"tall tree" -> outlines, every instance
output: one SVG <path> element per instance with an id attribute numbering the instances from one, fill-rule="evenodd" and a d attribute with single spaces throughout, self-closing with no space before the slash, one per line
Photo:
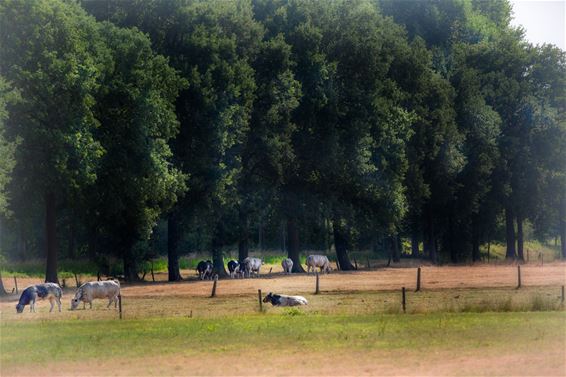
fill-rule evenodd
<path id="1" fill-rule="evenodd" d="M 96 136 L 105 151 L 98 172 L 98 179 L 87 196 L 90 207 L 88 212 L 91 224 L 91 232 L 98 232 L 104 241 L 123 261 L 125 279 L 137 280 L 138 264 L 142 256 L 136 254 L 136 242 L 148 239 L 160 215 L 174 204 L 185 189 L 185 176 L 171 164 L 172 153 L 167 142 L 178 133 L 179 124 L 174 109 L 174 104 L 179 91 L 186 87 L 186 83 L 168 63 L 167 59 L 153 52 L 148 38 L 137 30 L 118 28 L 108 23 L 102 23 L 99 28 L 100 37 L 107 47 L 108 55 L 105 61 L 103 81 L 96 95 L 95 115 L 100 123 Z"/>
<path id="2" fill-rule="evenodd" d="M 15 200 L 20 206 L 30 205 L 35 201 L 42 202 L 45 210 L 45 223 L 47 256 L 45 281 L 57 282 L 57 240 L 56 213 L 59 200 L 70 192 L 93 182 L 95 178 L 94 168 L 101 155 L 101 146 L 92 138 L 96 123 L 92 111 L 93 93 L 96 89 L 99 72 L 93 52 L 97 47 L 89 42 L 96 34 L 94 23 L 77 4 L 60 1 L 5 1 L 0 4 L 0 46 L 0 74 L 10 81 L 21 93 L 22 101 L 8 107 L 7 133 L 10 138 L 20 138 L 21 142 L 17 148 L 14 185 L 20 198 Z"/>

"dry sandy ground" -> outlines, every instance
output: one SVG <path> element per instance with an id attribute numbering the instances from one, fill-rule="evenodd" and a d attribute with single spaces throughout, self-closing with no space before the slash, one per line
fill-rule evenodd
<path id="1" fill-rule="evenodd" d="M 470 288 L 492 288 L 513 287 L 517 286 L 517 266 L 495 266 L 479 265 L 477 266 L 445 266 L 441 267 L 423 266 L 421 270 L 421 289 Z M 415 289 L 417 268 L 383 268 L 375 270 L 366 270 L 351 272 L 336 272 L 320 275 L 320 286 L 322 291 L 379 291 L 398 290 L 404 286 L 408 289 Z M 265 292 L 271 291 L 282 293 L 292 292 L 301 293 L 314 291 L 315 281 L 313 275 L 295 274 L 289 276 L 278 273 L 272 274 L 263 274 L 260 278 L 242 279 L 226 279 L 218 281 L 218 296 L 245 295 L 260 289 Z M 175 283 L 159 282 L 152 283 L 122 284 L 122 295 L 131 296 L 187 295 L 205 297 L 211 294 L 211 281 L 192 280 Z M 521 275 L 522 285 L 526 287 L 566 285 L 566 262 L 556 262 L 545 266 L 527 265 L 521 266 Z M 32 284 L 41 282 L 41 279 L 18 279 L 19 288 Z M 4 278 L 4 284 L 7 291 L 12 291 L 13 279 Z M 193 271 L 185 271 L 184 276 L 192 276 Z M 72 292 L 70 287 L 67 291 Z"/>
<path id="2" fill-rule="evenodd" d="M 44 365 L 41 370 L 6 369 L 1 372 L 3 376 L 159 376 L 215 375 L 256 376 L 414 376 L 566 376 L 564 345 L 555 344 L 558 348 L 551 349 L 549 345 L 537 348 L 536 352 L 528 349 L 516 350 L 511 348 L 509 352 L 489 354 L 489 349 L 482 355 L 475 350 L 454 355 L 449 349 L 431 352 L 421 351 L 380 351 L 370 350 L 362 352 L 340 351 L 340 355 L 300 351 L 283 354 L 277 350 L 247 349 L 245 355 L 262 355 L 248 360 L 239 353 L 195 353 L 190 351 L 185 354 L 140 359 L 130 358 L 115 358 L 111 360 L 81 361 Z M 391 360 L 402 361 L 402 365 L 394 364 Z"/>

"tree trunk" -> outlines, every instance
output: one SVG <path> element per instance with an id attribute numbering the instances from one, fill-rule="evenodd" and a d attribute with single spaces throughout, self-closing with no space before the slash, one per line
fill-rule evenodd
<path id="1" fill-rule="evenodd" d="M 417 230 L 414 226 L 411 235 L 411 255 L 414 257 L 418 257 L 419 251 L 419 239 L 418 228 Z"/>
<path id="2" fill-rule="evenodd" d="M 20 222 L 19 221 L 18 228 L 18 241 L 17 246 L 19 259 L 22 261 L 27 261 L 28 259 L 26 235 L 25 234 L 24 225 Z"/>
<path id="3" fill-rule="evenodd" d="M 479 225 L 477 220 L 474 216 L 474 219 L 472 219 L 472 261 L 475 262 L 480 260 L 479 241 Z"/>
<path id="4" fill-rule="evenodd" d="M 168 256 L 168 281 L 178 281 L 182 280 L 180 273 L 178 250 L 179 238 L 180 238 L 179 231 L 179 220 L 177 214 L 174 209 L 169 215 L 168 220 L 168 242 L 167 246 Z"/>
<path id="5" fill-rule="evenodd" d="M 137 273 L 137 264 L 135 259 L 131 253 L 131 245 L 129 251 L 124 254 L 123 259 L 124 279 L 127 281 L 140 281 L 139 277 Z"/>
<path id="6" fill-rule="evenodd" d="M 341 226 L 340 221 L 335 219 L 333 222 L 333 229 L 334 241 L 338 263 L 341 270 L 354 270 L 354 266 L 352 265 L 347 252 L 348 242 L 346 232 L 346 230 Z"/>
<path id="7" fill-rule="evenodd" d="M 508 206 L 505 210 L 506 224 L 506 259 L 511 260 L 515 259 L 516 255 L 515 248 L 515 239 L 514 222 L 514 218 L 512 210 Z"/>
<path id="8" fill-rule="evenodd" d="M 263 216 L 264 215 L 260 214 L 258 228 L 258 247 L 259 251 L 263 251 Z"/>
<path id="9" fill-rule="evenodd" d="M 223 278 L 228 276 L 224 267 L 224 257 L 222 254 L 222 242 L 220 234 L 216 233 L 212 239 L 212 270 L 214 274 L 218 274 L 218 278 Z"/>
<path id="10" fill-rule="evenodd" d="M 305 271 L 300 262 L 299 239 L 299 235 L 296 223 L 297 221 L 296 217 L 288 217 L 287 220 L 288 247 L 288 256 L 293 262 L 292 272 L 296 272 L 300 273 Z"/>
<path id="11" fill-rule="evenodd" d="M 559 215 L 559 227 L 561 246 L 561 254 L 563 259 L 566 259 L 566 199 L 563 195 L 560 202 Z"/>
<path id="12" fill-rule="evenodd" d="M 392 261 L 395 263 L 399 263 L 400 261 L 400 247 L 398 238 L 395 234 L 394 236 L 390 236 L 390 240 L 391 250 Z"/>
<path id="13" fill-rule="evenodd" d="M 240 209 L 239 213 L 239 217 L 240 237 L 238 245 L 238 259 L 240 262 L 249 256 L 249 239 L 248 224 L 248 220 L 247 213 L 241 209 Z"/>
<path id="14" fill-rule="evenodd" d="M 434 226 L 432 218 L 434 218 L 430 214 L 429 219 L 427 226 L 427 240 L 429 252 L 429 256 L 432 263 L 436 264 L 437 262 L 437 250 L 435 234 L 434 230 Z"/>
<path id="15" fill-rule="evenodd" d="M 71 219 L 69 226 L 69 237 L 67 255 L 69 259 L 75 259 L 76 257 L 76 224 L 73 217 L 69 218 Z"/>
<path id="16" fill-rule="evenodd" d="M 454 218 L 453 214 L 453 210 L 451 210 L 448 219 L 449 224 L 448 229 L 448 244 L 450 251 L 451 262 L 454 264 L 458 263 L 458 255 L 455 243 L 455 236 L 453 220 Z"/>
<path id="17" fill-rule="evenodd" d="M 517 256 L 520 261 L 524 261 L 524 252 L 523 254 L 524 247 L 523 226 L 523 218 L 521 214 L 518 214 L 517 217 Z"/>
<path id="18" fill-rule="evenodd" d="M 56 222 L 56 198 L 54 193 L 50 192 L 45 195 L 46 215 L 45 219 L 46 233 L 46 243 L 47 253 L 45 282 L 49 282 L 58 283 L 57 271 L 58 269 L 57 262 L 57 251 L 58 245 L 57 245 Z"/>

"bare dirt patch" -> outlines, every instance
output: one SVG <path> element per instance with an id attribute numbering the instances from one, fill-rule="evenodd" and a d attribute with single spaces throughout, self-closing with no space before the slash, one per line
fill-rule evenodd
<path id="1" fill-rule="evenodd" d="M 42 366 L 41 376 L 173 376 L 192 375 L 275 376 L 355 376 L 395 375 L 414 376 L 459 376 L 482 375 L 525 376 L 562 376 L 566 374 L 566 363 L 562 345 L 554 344 L 559 349 L 551 349 L 550 344 L 534 353 L 528 350 L 501 352 L 492 355 L 480 354 L 477 351 L 456 355 L 450 350 L 395 351 L 372 350 L 363 352 L 341 350 L 339 356 L 315 351 L 289 350 L 284 351 L 247 348 L 246 355 L 255 355 L 252 362 L 245 362 L 241 353 L 228 352 L 218 353 L 212 352 L 206 353 L 190 351 L 176 355 L 153 357 L 104 360 L 95 360 L 59 363 Z M 2 371 L 3 376 L 37 376 L 37 370 L 14 369 L 10 368 Z"/>

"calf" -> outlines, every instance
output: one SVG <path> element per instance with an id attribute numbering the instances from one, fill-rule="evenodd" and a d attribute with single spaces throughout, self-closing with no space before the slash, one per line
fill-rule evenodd
<path id="1" fill-rule="evenodd" d="M 42 284 L 33 285 L 24 289 L 16 306 L 17 313 L 22 313 L 24 309 L 25 305 L 30 305 L 30 312 L 35 312 L 35 302 L 37 298 L 42 299 L 48 299 L 50 302 L 50 313 L 53 309 L 54 305 L 54 301 L 57 301 L 59 312 L 61 312 L 61 305 L 62 289 L 58 284 L 52 283 L 44 283 Z"/>
<path id="2" fill-rule="evenodd" d="M 86 303 L 90 303 L 90 307 L 92 310 L 92 301 L 95 299 L 104 298 L 108 298 L 109 302 L 108 301 L 107 309 L 114 302 L 116 309 L 118 301 L 118 297 L 120 294 L 120 285 L 118 281 L 110 280 L 106 281 L 94 281 L 85 283 L 79 287 L 74 297 L 71 301 L 71 310 L 75 310 L 82 300 L 84 309 Z"/>
<path id="3" fill-rule="evenodd" d="M 285 274 L 291 274 L 293 265 L 293 261 L 289 258 L 284 258 L 281 263 L 283 270 Z"/>
<path id="4" fill-rule="evenodd" d="M 242 264 L 244 268 L 244 272 L 245 276 L 250 277 L 251 277 L 252 273 L 255 273 L 258 278 L 260 274 L 260 268 L 263 263 L 261 259 L 253 257 L 246 257 L 242 263 Z"/>
<path id="5" fill-rule="evenodd" d="M 321 255 L 309 255 L 306 259 L 307 269 L 307 273 L 310 273 L 312 267 L 313 274 L 315 272 L 317 267 L 321 269 L 319 271 L 327 273 L 331 271 L 330 263 L 327 256 Z"/>
<path id="6" fill-rule="evenodd" d="M 263 300 L 264 303 L 270 302 L 274 306 L 292 306 L 307 305 L 308 301 L 304 297 L 300 296 L 296 296 L 280 295 L 269 292 L 267 296 Z"/>
<path id="7" fill-rule="evenodd" d="M 239 262 L 232 260 L 227 264 L 231 279 L 239 275 L 241 275 L 242 271 L 241 267 L 242 267 Z"/>
<path id="8" fill-rule="evenodd" d="M 203 261 L 199 262 L 197 266 L 197 270 L 200 280 L 208 279 L 212 279 L 213 265 L 211 261 L 207 260 L 208 261 Z"/>

